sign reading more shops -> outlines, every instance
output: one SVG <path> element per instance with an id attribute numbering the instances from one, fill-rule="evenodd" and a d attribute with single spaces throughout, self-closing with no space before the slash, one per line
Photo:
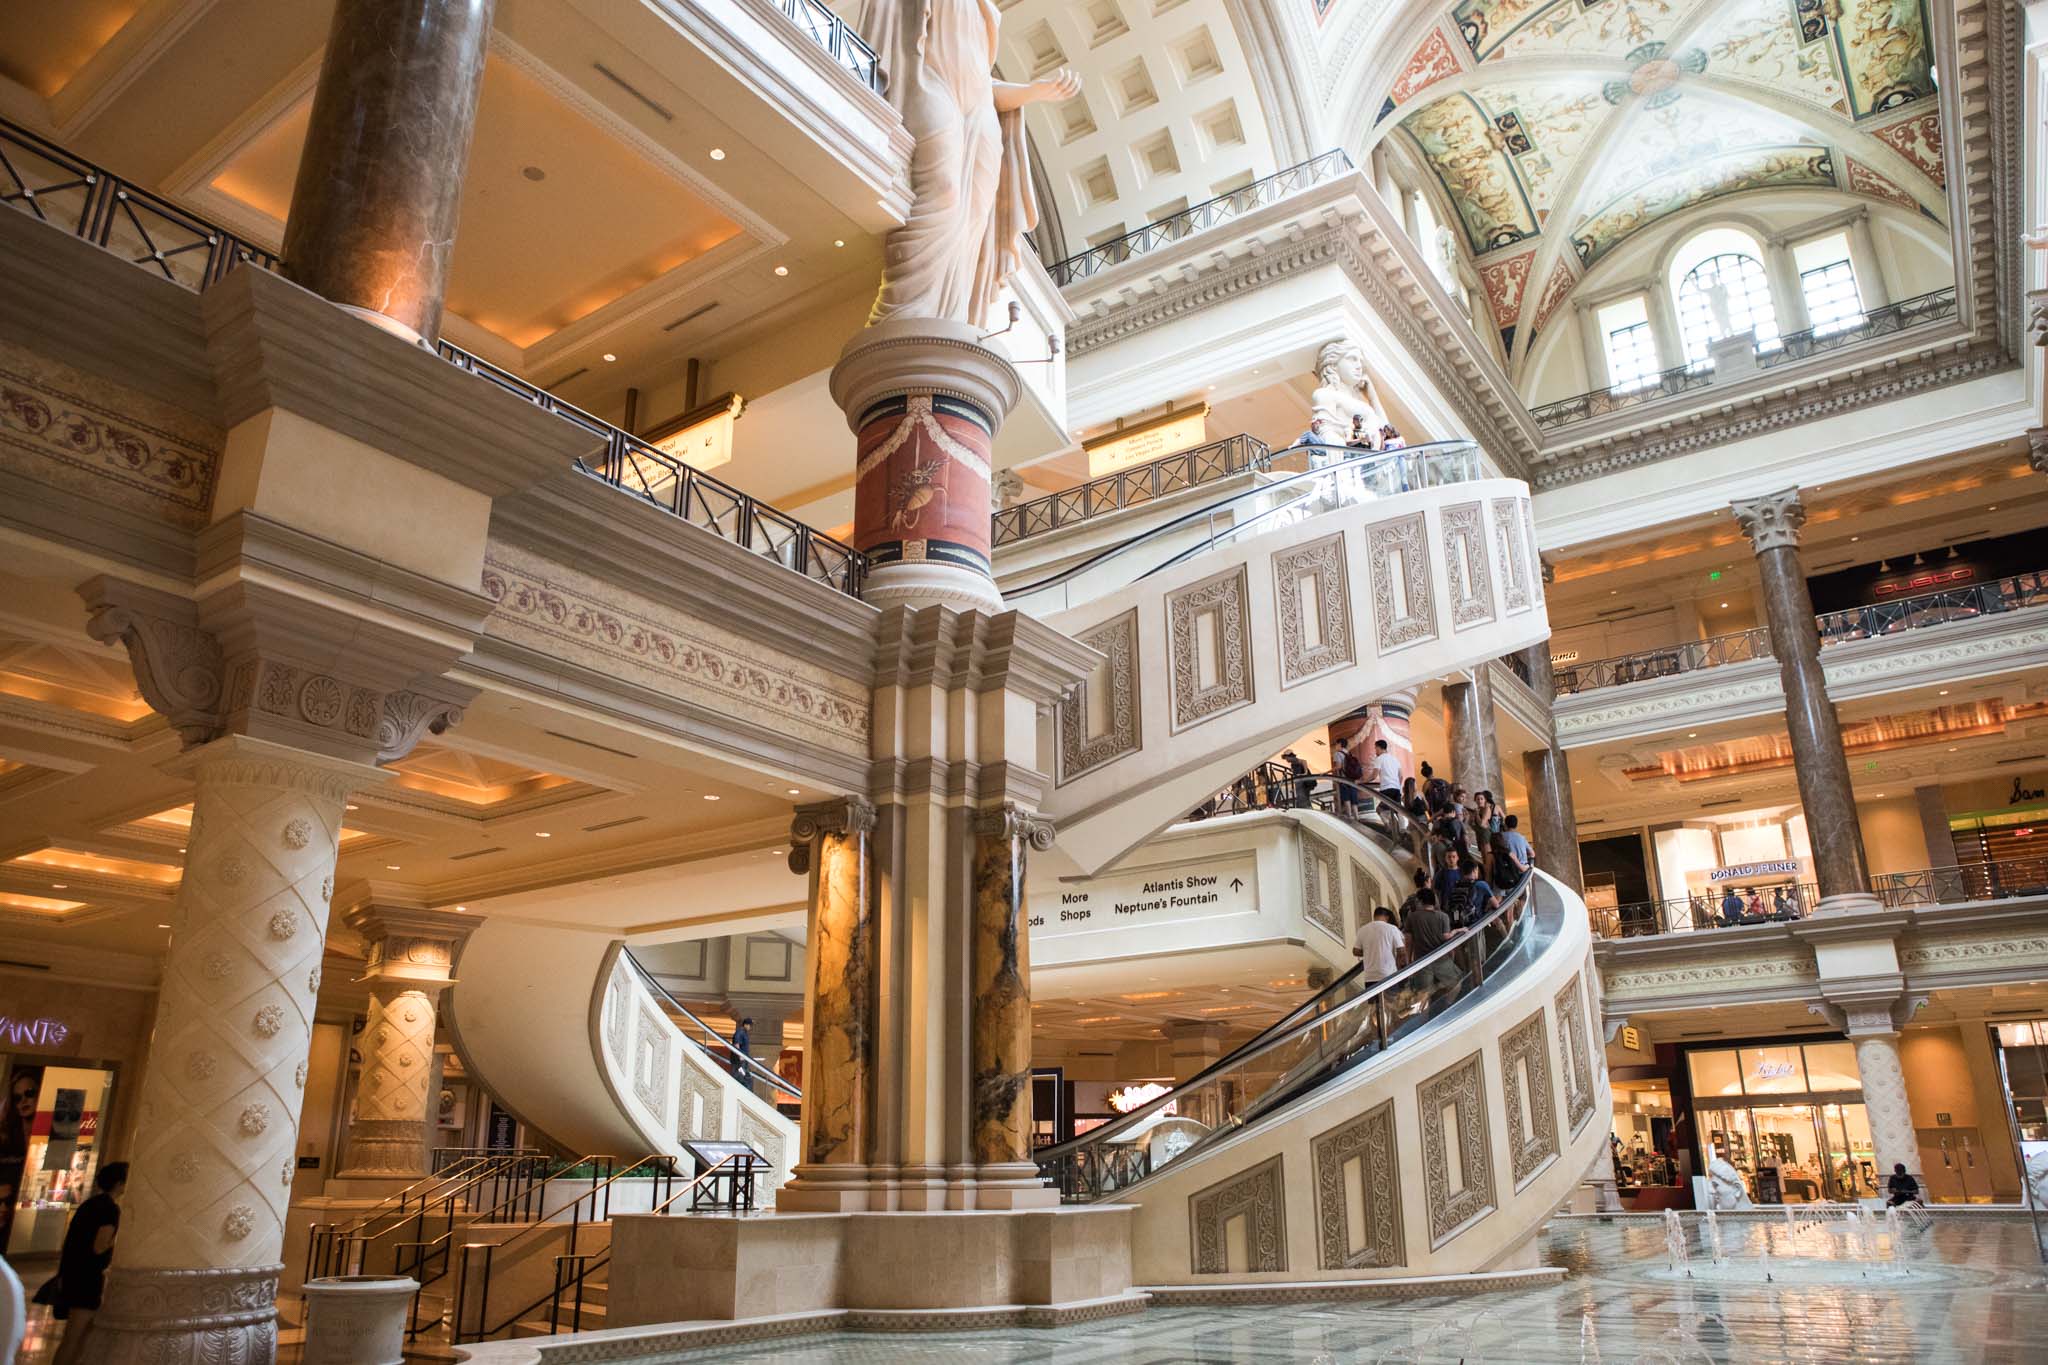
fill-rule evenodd
<path id="1" fill-rule="evenodd" d="M 1144 868 L 1062 885 L 1047 894 L 1030 897 L 1030 930 L 1034 943 L 1049 939 L 1104 930 L 1255 912 L 1254 860 L 1250 853 Z"/>

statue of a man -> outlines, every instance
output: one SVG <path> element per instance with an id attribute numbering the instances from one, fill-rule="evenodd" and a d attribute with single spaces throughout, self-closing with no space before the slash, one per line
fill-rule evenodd
<path id="1" fill-rule="evenodd" d="M 1374 449 L 1383 448 L 1389 424 L 1367 373 L 1364 353 L 1356 343 L 1339 340 L 1322 346 L 1316 365 L 1317 386 L 1312 395 L 1311 438 L 1318 444 L 1341 447 L 1360 441 Z"/>
<path id="2" fill-rule="evenodd" d="M 912 203 L 908 219 L 885 238 L 883 279 L 869 325 L 898 317 L 932 317 L 980 325 L 988 319 L 1004 282 L 1020 265 L 1025 247 L 1021 236 L 1037 224 L 1037 208 L 1029 177 L 1022 111 L 1027 104 L 1071 98 L 1079 89 L 1079 76 L 1065 68 L 1046 80 L 1017 85 L 992 79 L 1001 14 L 995 0 L 865 0 L 858 28 L 877 53 L 887 78 L 886 93 L 915 141 L 911 170 Z"/>

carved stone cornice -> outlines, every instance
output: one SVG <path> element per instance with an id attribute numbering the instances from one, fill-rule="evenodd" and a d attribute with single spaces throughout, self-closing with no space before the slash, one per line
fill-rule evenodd
<path id="1" fill-rule="evenodd" d="M 994 615 L 942 606 L 889 608 L 879 624 L 875 669 L 875 685 L 979 692 L 1009 690 L 1043 708 L 1053 704 L 1086 679 L 1102 657 L 1099 652 L 1025 614 L 1013 611 Z"/>
<path id="2" fill-rule="evenodd" d="M 1731 505 L 1734 514 L 1757 554 L 1784 548 L 1798 550 L 1801 530 L 1806 514 L 1797 486 L 1761 497 L 1735 501 Z"/>
<path id="3" fill-rule="evenodd" d="M 368 954 L 364 975 L 368 980 L 401 983 L 435 992 L 452 983 L 452 964 L 479 921 L 470 915 L 377 899 L 356 904 L 343 913 L 346 924 L 363 937 Z"/>
<path id="4" fill-rule="evenodd" d="M 814 844 L 828 837 L 865 839 L 875 827 L 877 814 L 875 805 L 861 796 L 847 795 L 820 802 L 796 806 L 790 829 L 791 848 L 788 857 L 789 870 L 799 875 L 808 874 L 812 866 Z"/>

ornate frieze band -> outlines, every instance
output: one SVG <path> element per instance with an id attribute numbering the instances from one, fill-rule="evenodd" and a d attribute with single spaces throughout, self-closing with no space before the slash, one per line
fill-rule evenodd
<path id="1" fill-rule="evenodd" d="M 1301 827 L 1298 834 L 1301 863 L 1303 911 L 1306 918 L 1341 943 L 1345 942 L 1340 884 L 1340 865 L 1338 851 L 1333 844 Z"/>
<path id="2" fill-rule="evenodd" d="M 1495 620 L 1491 571 L 1485 537 L 1483 503 L 1473 502 L 1447 505 L 1441 513 L 1443 547 L 1453 628 L 1460 630 Z"/>
<path id="3" fill-rule="evenodd" d="M 1324 1269 L 1385 1268 L 1407 1264 L 1401 1204 L 1401 1181 L 1393 1099 L 1388 1099 L 1364 1114 L 1311 1139 L 1320 1266 Z M 1363 1239 L 1353 1242 L 1353 1226 L 1362 1230 Z"/>
<path id="4" fill-rule="evenodd" d="M 1499 1052 L 1511 1169 L 1514 1187 L 1518 1190 L 1560 1154 L 1555 1093 L 1551 1076 L 1550 1050 L 1543 1009 L 1539 1007 L 1529 1018 L 1502 1035 Z"/>
<path id="5" fill-rule="evenodd" d="M 1555 1004 L 1563 1046 L 1563 1065 L 1567 1124 L 1572 1136 L 1576 1136 L 1594 1113 L 1596 1084 L 1581 975 L 1575 974 L 1556 995 Z"/>
<path id="6" fill-rule="evenodd" d="M 1437 1249 L 1495 1209 L 1496 1205 L 1482 1055 L 1478 1051 L 1426 1080 L 1416 1088 L 1422 1133 L 1422 1154 L 1432 1250 Z"/>
<path id="7" fill-rule="evenodd" d="M 1523 499 L 1501 498 L 1489 501 L 1500 560 L 1505 610 L 1511 614 L 1527 611 L 1536 601 L 1532 588 L 1531 557 L 1525 535 L 1525 525 L 1522 513 Z"/>
<path id="8" fill-rule="evenodd" d="M 1435 601 L 1424 514 L 1418 512 L 1369 525 L 1366 531 L 1378 651 L 1383 654 L 1437 638 Z"/>
<path id="9" fill-rule="evenodd" d="M 1172 727 L 1176 732 L 1249 704 L 1254 700 L 1247 576 L 1245 565 L 1167 594 L 1165 605 L 1169 642 Z"/>

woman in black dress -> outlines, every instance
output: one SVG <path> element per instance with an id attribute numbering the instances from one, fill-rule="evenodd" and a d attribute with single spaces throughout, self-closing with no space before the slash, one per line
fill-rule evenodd
<path id="1" fill-rule="evenodd" d="M 95 1315 L 100 1305 L 105 1274 L 120 1219 L 119 1201 L 123 1194 L 129 1166 L 123 1161 L 102 1166 L 95 1179 L 96 1192 L 79 1207 L 68 1226 L 60 1253 L 55 1315 L 66 1322 L 66 1331 L 51 1365 L 69 1365 L 80 1358 Z"/>

